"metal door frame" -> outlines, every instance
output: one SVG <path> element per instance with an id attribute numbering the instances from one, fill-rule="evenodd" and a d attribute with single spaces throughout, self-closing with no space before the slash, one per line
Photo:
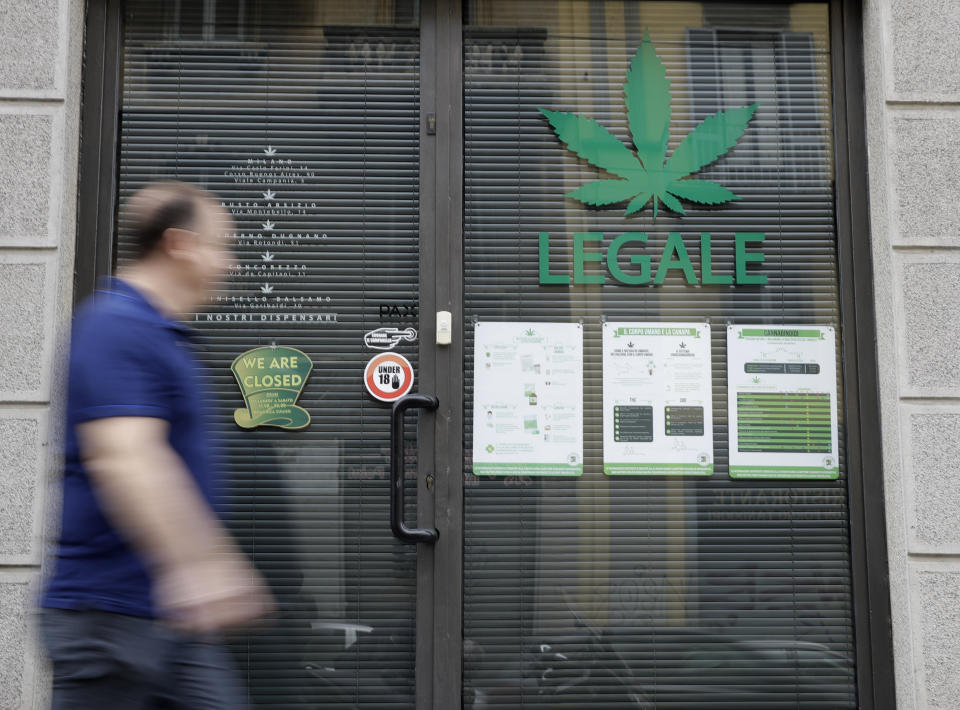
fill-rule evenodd
<path id="1" fill-rule="evenodd" d="M 461 0 L 420 0 L 421 52 L 420 212 L 421 243 L 421 382 L 430 382 L 441 403 L 430 426 L 420 428 L 421 451 L 432 443 L 435 468 L 432 492 L 425 484 L 426 471 L 420 471 L 418 486 L 420 525 L 438 528 L 439 538 L 434 546 L 421 545 L 418 556 L 416 698 L 416 710 L 451 709 L 461 706 L 462 663 L 463 475 L 463 341 L 462 337 L 463 253 L 463 174 L 462 5 Z M 436 346 L 436 312 L 452 312 L 452 344 Z"/>

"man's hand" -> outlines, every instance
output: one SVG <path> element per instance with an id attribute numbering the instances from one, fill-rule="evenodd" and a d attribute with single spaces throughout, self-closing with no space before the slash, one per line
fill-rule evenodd
<path id="1" fill-rule="evenodd" d="M 186 631 L 207 632 L 222 630 L 248 625 L 272 611 L 272 600 L 259 574 L 238 552 L 220 552 L 212 559 L 160 571 L 154 582 L 154 602 L 164 619 L 173 626 Z"/>
<path id="2" fill-rule="evenodd" d="M 151 573 L 155 605 L 162 616 L 181 629 L 202 632 L 224 629 L 249 623 L 270 611 L 272 601 L 259 575 L 241 553 L 206 502 L 181 459 L 168 443 L 168 425 L 165 420 L 146 417 L 114 417 L 87 422 L 78 427 L 81 453 L 104 512 L 146 562 Z"/>

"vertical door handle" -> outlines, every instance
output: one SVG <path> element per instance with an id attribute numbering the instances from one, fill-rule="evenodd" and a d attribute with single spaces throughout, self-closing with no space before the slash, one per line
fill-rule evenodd
<path id="1" fill-rule="evenodd" d="M 391 415 L 390 491 L 391 529 L 396 538 L 405 543 L 435 543 L 439 536 L 437 529 L 408 528 L 404 521 L 404 491 L 403 486 L 405 470 L 404 461 L 404 414 L 409 409 L 423 409 L 434 412 L 439 406 L 439 399 L 433 395 L 409 394 L 397 400 L 393 405 Z"/>

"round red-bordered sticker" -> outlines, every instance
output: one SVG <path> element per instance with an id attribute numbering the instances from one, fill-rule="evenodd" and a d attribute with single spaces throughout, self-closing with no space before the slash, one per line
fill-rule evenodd
<path id="1" fill-rule="evenodd" d="M 401 355 L 392 352 L 378 354 L 371 359 L 366 366 L 364 374 L 364 383 L 368 392 L 375 398 L 381 401 L 388 402 L 395 401 L 411 391 L 414 381 L 414 374 L 413 369 L 409 361 Z"/>

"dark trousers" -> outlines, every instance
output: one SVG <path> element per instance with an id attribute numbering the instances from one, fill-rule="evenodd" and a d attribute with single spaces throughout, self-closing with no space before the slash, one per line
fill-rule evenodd
<path id="1" fill-rule="evenodd" d="M 245 710 L 248 706 L 245 693 L 236 678 L 226 651 L 212 641 L 183 635 L 148 619 L 109 612 L 42 609 L 39 616 L 40 635 L 53 667 L 53 710 L 152 710 L 156 708 Z"/>

